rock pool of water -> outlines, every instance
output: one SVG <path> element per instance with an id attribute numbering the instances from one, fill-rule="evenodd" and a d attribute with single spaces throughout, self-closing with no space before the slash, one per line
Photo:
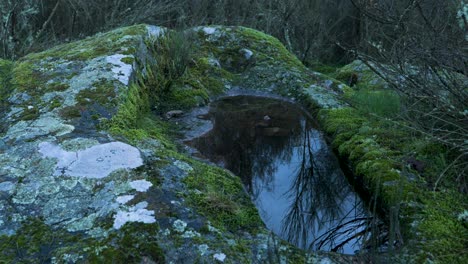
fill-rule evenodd
<path id="1" fill-rule="evenodd" d="M 193 154 L 225 167 L 241 178 L 267 227 L 282 238 L 304 249 L 334 251 L 352 254 L 359 250 L 366 235 L 366 225 L 370 219 L 360 199 L 352 189 L 343 173 L 335 156 L 327 145 L 321 132 L 316 129 L 312 121 L 302 109 L 287 101 L 270 98 L 251 96 L 234 96 L 220 99 L 212 103 L 209 108 L 197 109 L 180 122 L 186 127 L 186 144 L 192 147 Z"/>

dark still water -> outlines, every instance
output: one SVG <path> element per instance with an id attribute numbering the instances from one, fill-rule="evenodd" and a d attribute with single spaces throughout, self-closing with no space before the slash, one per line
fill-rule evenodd
<path id="1" fill-rule="evenodd" d="M 370 220 L 359 197 L 354 193 L 340 168 L 337 160 L 327 145 L 322 135 L 300 108 L 291 103 L 275 99 L 250 96 L 236 96 L 221 99 L 212 103 L 208 112 L 204 117 L 212 121 L 212 129 L 204 134 L 189 141 L 188 144 L 197 149 L 202 156 L 228 169 L 241 178 L 267 227 L 282 238 L 303 249 L 334 251 L 352 254 L 359 250 L 368 233 L 365 228 Z"/>

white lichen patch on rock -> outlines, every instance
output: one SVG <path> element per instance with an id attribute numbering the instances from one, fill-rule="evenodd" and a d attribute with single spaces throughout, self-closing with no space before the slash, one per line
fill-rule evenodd
<path id="1" fill-rule="evenodd" d="M 115 54 L 115 55 L 108 56 L 106 57 L 106 61 L 113 66 L 111 70 L 115 74 L 114 77 L 115 79 L 119 80 L 122 84 L 127 85 L 129 84 L 129 80 L 131 75 L 133 71 L 133 69 L 132 65 L 127 64 L 122 61 L 123 58 L 133 58 L 133 56 L 119 54 Z"/>
<path id="2" fill-rule="evenodd" d="M 151 182 L 144 180 L 136 180 L 131 182 L 130 181 L 130 186 L 134 189 L 139 192 L 146 192 L 153 184 Z"/>
<path id="3" fill-rule="evenodd" d="M 57 159 L 57 163 L 54 174 L 55 176 L 64 175 L 89 178 L 103 178 L 107 176 L 111 173 L 119 169 L 129 169 L 136 168 L 144 164 L 140 154 L 139 150 L 127 144 L 120 142 L 114 142 L 98 145 L 82 150 L 74 152 L 69 152 L 64 150 L 58 145 L 48 142 L 43 142 L 39 144 L 39 151 L 43 156 Z"/>
<path id="4" fill-rule="evenodd" d="M 204 27 L 203 30 L 204 33 L 208 35 L 210 35 L 214 33 L 215 33 L 216 29 L 217 28 L 211 27 Z"/>
<path id="5" fill-rule="evenodd" d="M 174 230 L 179 233 L 180 233 L 184 232 L 186 227 L 187 227 L 187 223 L 179 219 L 178 219 L 174 221 L 173 226 Z"/>
<path id="6" fill-rule="evenodd" d="M 156 222 L 154 215 L 154 211 L 144 209 L 148 206 L 148 202 L 141 202 L 130 208 L 126 211 L 118 211 L 114 218 L 114 222 L 113 227 L 116 229 L 120 229 L 125 223 L 130 222 L 154 223 Z"/>
<path id="7" fill-rule="evenodd" d="M 123 196 L 118 196 L 116 199 L 116 201 L 120 204 L 125 204 L 131 200 L 136 196 L 132 195 L 121 195 Z"/>
<path id="8" fill-rule="evenodd" d="M 208 253 L 209 247 L 207 244 L 202 244 L 198 246 L 198 250 L 199 250 L 201 256 L 206 255 Z"/>
<path id="9" fill-rule="evenodd" d="M 226 260 L 226 255 L 223 253 L 217 253 L 213 255 L 213 258 L 218 261 L 223 262 L 224 262 L 225 258 Z"/>
<path id="10" fill-rule="evenodd" d="M 197 237 L 201 237 L 201 234 L 195 231 L 191 230 L 188 230 L 186 231 L 182 234 L 183 239 L 184 238 L 190 238 Z"/>

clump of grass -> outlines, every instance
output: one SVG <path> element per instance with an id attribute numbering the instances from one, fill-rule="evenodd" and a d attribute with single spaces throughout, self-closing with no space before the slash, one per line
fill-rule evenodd
<path id="1" fill-rule="evenodd" d="M 188 65 L 192 58 L 192 45 L 190 40 L 190 36 L 183 32 L 167 31 L 161 36 L 147 40 L 147 44 L 154 59 L 155 63 L 149 67 L 144 81 L 146 86 L 149 87 L 151 96 L 157 101 L 161 96 L 168 93 L 174 83 L 185 74 Z"/>
<path id="2" fill-rule="evenodd" d="M 185 74 L 188 63 L 191 59 L 191 45 L 186 35 L 181 32 L 165 31 L 164 34 L 156 38 L 146 40 L 146 44 L 150 51 L 151 56 L 146 65 L 142 65 L 141 61 L 138 62 L 143 70 L 137 73 L 136 82 L 130 85 L 128 92 L 123 99 L 118 111 L 112 118 L 108 124 L 103 124 L 103 127 L 108 129 L 111 133 L 125 137 L 132 142 L 150 137 L 161 140 L 166 147 L 173 147 L 166 136 L 166 127 L 160 122 L 150 115 L 151 110 L 164 103 L 162 99 L 166 99 L 171 92 L 174 84 Z"/>
<path id="3" fill-rule="evenodd" d="M 399 95 L 392 91 L 379 91 L 359 90 L 350 95 L 350 100 L 353 106 L 354 106 L 361 112 L 368 114 L 373 114 L 377 115 L 381 117 L 394 117 L 398 115 L 400 111 L 401 104 Z"/>

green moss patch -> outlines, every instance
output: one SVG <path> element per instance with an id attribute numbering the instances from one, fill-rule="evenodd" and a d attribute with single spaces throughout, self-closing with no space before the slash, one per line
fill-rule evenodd
<path id="1" fill-rule="evenodd" d="M 96 248 L 100 248 L 91 253 L 87 260 L 90 263 L 120 263 L 124 264 L 129 263 L 140 263 L 144 260 L 148 261 L 152 261 L 156 263 L 164 263 L 165 258 L 162 250 L 159 246 L 157 236 L 159 229 L 158 224 L 126 223 L 118 233 L 113 234 L 107 239 L 98 243 Z"/>
<path id="2" fill-rule="evenodd" d="M 304 67 L 302 63 L 291 53 L 290 53 L 278 39 L 272 36 L 256 30 L 248 28 L 240 27 L 238 29 L 241 36 L 243 35 L 245 43 L 248 43 L 247 48 L 251 49 L 256 52 L 265 56 L 272 56 L 279 63 L 283 63 L 300 68 Z"/>
<path id="3" fill-rule="evenodd" d="M 171 149 L 175 148 L 174 144 L 168 135 L 169 134 L 170 126 L 151 113 L 148 108 L 148 104 L 145 108 L 144 103 L 149 101 L 143 100 L 140 96 L 136 96 L 130 92 L 124 101 L 124 103 L 120 104 L 117 114 L 113 116 L 111 120 L 103 124 L 103 128 L 107 130 L 114 135 L 126 138 L 129 141 L 134 144 L 144 139 L 153 138 L 158 140 L 167 148 Z M 131 91 L 135 92 L 138 90 L 137 86 L 132 86 Z"/>
<path id="4" fill-rule="evenodd" d="M 49 263 L 53 260 L 59 263 L 66 263 L 82 261 L 86 259 L 88 263 L 133 263 L 142 261 L 143 258 L 160 263 L 164 262 L 164 255 L 158 244 L 156 237 L 159 229 L 157 224 L 151 224 L 133 223 L 127 224 L 118 232 L 113 232 L 106 238 L 99 240 L 87 237 L 81 234 L 67 232 L 66 230 L 60 229 L 54 229 L 47 225 L 38 219 L 30 219 L 12 236 L 0 236 L 0 263 Z"/>
<path id="5" fill-rule="evenodd" d="M 45 59 L 56 58 L 71 60 L 89 60 L 100 56 L 118 53 L 126 54 L 131 53 L 126 47 L 135 46 L 137 43 L 136 39 L 139 39 L 147 33 L 146 25 L 136 25 L 134 26 L 120 28 L 109 32 L 103 33 L 78 41 L 57 46 L 44 52 L 30 54 L 24 57 L 23 60 L 34 61 L 38 62 Z M 128 37 L 124 38 L 126 36 L 133 36 L 137 38 Z"/>
<path id="6" fill-rule="evenodd" d="M 96 103 L 103 106 L 116 106 L 117 102 L 115 101 L 117 100 L 115 90 L 116 89 L 112 82 L 103 81 L 97 83 L 92 86 L 94 88 L 81 90 L 76 96 L 76 99 L 79 105 L 91 105 Z"/>
<path id="7" fill-rule="evenodd" d="M 54 83 L 47 84 L 47 90 L 50 91 L 64 91 L 68 89 L 70 87 L 69 84 L 65 83 L 57 82 L 52 82 Z"/>
<path id="8" fill-rule="evenodd" d="M 160 120 L 157 116 L 151 113 L 150 108 L 149 89 L 142 83 L 130 85 L 127 94 L 122 96 L 118 105 L 118 112 L 109 120 L 101 124 L 102 128 L 107 130 L 114 135 L 124 137 L 132 143 L 136 143 L 141 140 L 149 138 L 153 138 L 159 140 L 166 148 L 173 149 L 174 145 L 168 135 L 169 125 Z"/>
<path id="9" fill-rule="evenodd" d="M 380 90 L 386 87 L 385 81 L 375 73 L 366 65 L 362 61 L 356 60 L 349 64 L 342 67 L 338 69 L 335 72 L 328 74 L 332 77 L 344 83 L 349 85 L 354 81 L 357 89 Z"/>
<path id="10" fill-rule="evenodd" d="M 203 163 L 193 161 L 194 170 L 184 181 L 192 192 L 187 197 L 188 201 L 197 208 L 199 212 L 208 217 L 216 227 L 224 227 L 227 231 L 236 232 L 240 229 L 255 233 L 258 228 L 263 227 L 263 223 L 260 218 L 256 209 L 244 191 L 240 178 L 223 169 L 207 165 Z"/>
<path id="11" fill-rule="evenodd" d="M 19 119 L 27 121 L 28 120 L 33 120 L 39 117 L 39 109 L 36 107 L 29 108 L 31 107 L 25 107 L 19 118 Z"/>
<path id="12" fill-rule="evenodd" d="M 0 259 L 0 263 L 45 263 L 50 262 L 52 258 L 57 256 L 64 252 L 64 246 L 69 249 L 68 253 L 73 252 L 73 245 L 78 244 L 82 238 L 78 235 L 69 233 L 63 230 L 54 230 L 38 219 L 31 219 L 19 229 L 15 235 L 11 236 L 0 236 Z"/>
<path id="13" fill-rule="evenodd" d="M 121 59 L 121 61 L 127 64 L 128 64 L 132 65 L 135 60 L 133 57 L 125 57 Z"/>
<path id="14" fill-rule="evenodd" d="M 189 65 L 189 68 L 187 69 L 187 73 L 182 80 L 184 85 L 190 85 L 193 89 L 205 91 L 205 94 L 210 95 L 218 95 L 224 91 L 224 85 L 223 80 L 228 82 L 232 81 L 236 76 L 226 70 L 212 65 L 207 57 L 200 57 L 195 60 L 193 65 Z M 203 54 L 199 54 L 202 56 L 207 56 L 209 55 Z"/>
<path id="15" fill-rule="evenodd" d="M 159 110 L 163 112 L 176 109 L 190 109 L 194 107 L 206 105 L 209 99 L 209 97 L 206 90 L 204 89 L 180 88 L 182 89 L 173 89 L 165 96 L 163 101 L 159 105 Z"/>
<path id="16" fill-rule="evenodd" d="M 24 92 L 26 91 L 32 94 L 36 94 L 44 85 L 46 80 L 44 75 L 41 72 L 37 66 L 30 62 L 25 61 L 21 62 L 16 62 L 12 71 L 12 78 L 11 82 L 17 90 L 19 92 Z"/>
<path id="17" fill-rule="evenodd" d="M 434 260 L 440 263 L 466 263 L 468 260 L 468 253 L 466 249 L 468 248 L 468 229 L 457 217 L 458 214 L 466 210 L 468 201 L 466 197 L 456 192 L 449 191 L 447 192 L 428 192 L 423 194 L 422 201 L 425 205 L 422 214 L 421 222 L 417 225 L 417 232 L 421 232 L 421 236 L 425 239 L 418 241 L 424 252 L 420 258 L 421 262 L 425 258 Z"/>

